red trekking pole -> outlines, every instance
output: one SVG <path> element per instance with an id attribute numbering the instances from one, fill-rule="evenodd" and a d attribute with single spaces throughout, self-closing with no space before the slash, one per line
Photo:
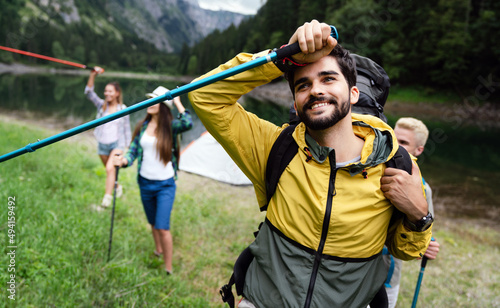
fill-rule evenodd
<path id="1" fill-rule="evenodd" d="M 77 67 L 85 69 L 93 70 L 93 67 L 89 67 L 85 65 L 69 61 L 46 56 L 30 52 L 20 50 L 8 47 L 0 46 L 0 49 L 15 53 L 38 58 L 50 61 L 68 65 Z"/>

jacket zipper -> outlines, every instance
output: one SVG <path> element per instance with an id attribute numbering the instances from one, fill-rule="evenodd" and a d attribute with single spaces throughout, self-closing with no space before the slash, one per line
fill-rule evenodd
<path id="1" fill-rule="evenodd" d="M 315 254 L 315 258 L 311 275 L 310 281 L 306 298 L 304 308 L 309 308 L 311 304 L 314 289 L 318 271 L 321 260 L 322 252 L 323 252 L 328 232 L 332 209 L 333 197 L 335 194 L 335 179 L 337 171 L 335 164 L 336 161 L 335 156 L 335 152 L 331 150 L 329 157 L 331 172 L 330 174 L 327 203 L 322 229 L 321 237 L 318 249 Z"/>

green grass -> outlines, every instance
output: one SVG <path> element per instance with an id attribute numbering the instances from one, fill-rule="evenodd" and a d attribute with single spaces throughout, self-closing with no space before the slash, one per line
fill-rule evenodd
<path id="1" fill-rule="evenodd" d="M 258 210 L 252 187 L 233 187 L 187 173 L 180 173 L 172 220 L 172 229 L 174 240 L 174 275 L 167 278 L 162 269 L 162 262 L 151 256 L 154 246 L 142 207 L 136 182 L 136 167 L 120 170 L 120 181 L 124 188 L 124 196 L 117 200 L 111 259 L 107 263 L 111 211 L 97 212 L 90 206 L 99 202 L 103 194 L 105 171 L 96 154 L 92 136 L 85 137 L 76 136 L 0 164 L 0 203 L 4 205 L 0 213 L 0 245 L 4 248 L 0 258 L 0 282 L 8 281 L 7 233 L 8 196 L 16 196 L 16 256 L 15 263 L 17 284 L 16 307 L 224 307 L 218 294 L 218 288 L 227 282 L 238 254 L 253 238 L 252 233 L 263 216 Z M 499 231 L 468 219 L 454 219 L 446 216 L 445 201 L 437 204 L 440 215 L 434 227 L 435 236 L 441 244 L 441 251 L 437 260 L 428 263 L 419 297 L 419 307 L 500 307 L 500 276 L 497 269 L 500 256 Z M 55 134 L 51 131 L 42 131 L 12 122 L 1 121 L 0 126 L 0 154 L 4 154 L 24 146 L 28 143 Z M 418 275 L 419 260 L 404 263 L 400 296 L 398 307 L 410 307 Z M 1 294 L 0 306 L 10 306 L 4 283 Z M 448 176 L 436 177 L 432 187 L 445 186 Z M 452 179 L 459 179 L 461 174 L 451 174 Z"/>
<path id="2" fill-rule="evenodd" d="M 434 235 L 440 242 L 440 252 L 436 260 L 428 261 L 425 270 L 418 299 L 418 307 L 500 307 L 500 273 L 497 269 L 498 258 L 500 257 L 500 243 L 498 231 L 487 227 L 482 227 L 463 221 L 448 220 L 435 225 L 437 231 L 433 231 Z M 420 269 L 420 261 L 415 261 L 404 262 L 398 303 L 398 307 L 411 307 L 413 297 Z"/>
<path id="3" fill-rule="evenodd" d="M 204 188 L 189 182 L 189 175 L 181 175 L 172 220 L 172 230 L 174 238 L 174 276 L 165 276 L 162 262 L 152 256 L 154 245 L 143 211 L 136 182 L 136 168 L 120 170 L 120 181 L 125 188 L 124 196 L 117 200 L 111 256 L 111 260 L 107 262 L 111 211 L 95 212 L 91 205 L 99 202 L 103 194 L 105 171 L 96 154 L 93 142 L 72 138 L 7 161 L 0 164 L 0 199 L 4 205 L 0 215 L 1 244 L 4 249 L 1 258 L 0 282 L 8 281 L 7 233 L 8 196 L 15 197 L 16 236 L 15 240 L 17 245 L 15 263 L 17 287 L 16 307 L 157 307 L 223 307 L 217 290 L 230 276 L 233 262 L 246 243 L 250 243 L 260 215 L 256 205 L 248 209 L 251 215 L 243 215 L 234 208 L 240 205 L 233 200 L 239 193 L 236 187 L 225 188 L 213 183 L 205 183 Z M 38 132 L 25 126 L 9 123 L 0 123 L 0 151 L 2 155 L 25 145 L 31 141 L 47 137 L 54 132 Z M 1 306 L 8 304 L 6 292 L 2 292 Z M 191 175 L 197 182 L 203 179 Z"/>

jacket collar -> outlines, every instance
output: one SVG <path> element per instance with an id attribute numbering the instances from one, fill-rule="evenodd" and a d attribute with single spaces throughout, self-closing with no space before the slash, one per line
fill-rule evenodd
<path id="1" fill-rule="evenodd" d="M 361 158 L 359 162 L 349 164 L 344 168 L 348 168 L 351 175 L 355 175 L 361 172 L 366 168 L 375 166 L 385 162 L 392 158 L 397 150 L 397 140 L 391 127 L 377 117 L 366 115 L 361 115 L 353 113 L 352 118 L 353 131 L 358 136 L 365 140 L 361 154 Z M 300 123 L 295 130 L 293 136 L 299 146 L 300 150 L 304 152 L 306 147 L 311 150 L 311 154 L 317 162 L 322 163 L 325 161 L 328 154 L 333 149 L 326 147 L 319 146 L 310 136 L 306 136 L 306 128 L 304 123 Z M 310 155 L 308 152 L 306 155 Z"/>

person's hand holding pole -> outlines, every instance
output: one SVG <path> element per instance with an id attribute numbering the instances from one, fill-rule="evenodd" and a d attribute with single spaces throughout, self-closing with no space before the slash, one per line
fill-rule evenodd
<path id="1" fill-rule="evenodd" d="M 104 73 L 104 69 L 98 66 L 95 66 L 91 72 L 91 74 L 93 73 L 97 74 L 101 74 Z"/>
<path id="2" fill-rule="evenodd" d="M 124 157 L 123 157 L 121 152 L 117 153 L 113 157 L 113 165 L 117 167 L 118 168 L 124 166 L 128 164 L 128 160 Z"/>
<path id="3" fill-rule="evenodd" d="M 88 87 L 91 88 L 94 86 L 95 77 L 99 74 L 100 74 L 104 73 L 104 69 L 100 67 L 96 66 L 91 70 L 87 84 Z"/>
<path id="4" fill-rule="evenodd" d="M 297 42 L 297 45 L 293 44 L 284 47 L 270 53 L 264 57 L 259 57 L 248 62 L 207 77 L 177 88 L 163 95 L 135 104 L 115 113 L 107 115 L 58 134 L 30 144 L 22 148 L 0 156 L 0 163 L 18 156 L 36 151 L 38 149 L 67 138 L 74 135 L 124 116 L 148 107 L 165 100 L 169 100 L 217 81 L 222 80 L 237 74 L 275 60 L 288 58 L 292 55 L 300 52 L 300 45 L 310 39 L 310 35 L 303 35 L 298 33 L 291 38 L 290 42 Z M 315 55 L 318 59 L 331 51 L 336 44 L 338 33 L 335 27 L 321 24 L 319 35 L 326 42 L 328 47 L 323 50 L 320 55 Z M 325 25 L 329 27 L 329 34 L 332 38 L 323 38 L 323 32 L 327 29 Z M 307 56 L 302 55 L 303 63 L 312 61 L 311 55 Z M 299 61 L 300 55 L 293 60 Z M 320 25 L 318 21 L 314 21 L 312 23 Z M 88 84 L 89 88 L 94 84 L 92 78 L 92 85 Z M 96 73 L 90 75 L 95 77 Z M 306 53 L 309 53 L 305 47 Z M 315 34 L 318 31 L 314 30 Z"/>
<path id="5" fill-rule="evenodd" d="M 439 254 L 439 249 L 440 245 L 434 238 L 429 244 L 429 245 L 424 255 L 424 257 L 429 258 L 427 259 L 432 260 L 436 259 L 438 252 Z"/>
<path id="6" fill-rule="evenodd" d="M 331 35 L 332 31 L 332 27 L 325 23 L 321 23 L 316 20 L 314 20 L 305 24 L 297 29 L 290 39 L 288 44 L 291 45 L 296 42 L 299 44 L 301 52 L 292 56 L 293 60 L 298 63 L 310 63 L 315 62 L 328 54 L 333 50 L 337 43 L 337 40 Z"/>

